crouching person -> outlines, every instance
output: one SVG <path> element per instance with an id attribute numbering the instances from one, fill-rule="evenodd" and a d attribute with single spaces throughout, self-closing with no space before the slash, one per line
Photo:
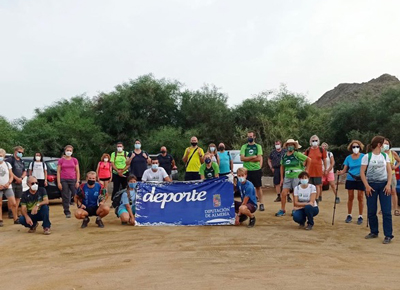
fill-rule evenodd
<path id="1" fill-rule="evenodd" d="M 91 171 L 87 173 L 86 180 L 87 182 L 79 187 L 78 192 L 75 196 L 75 202 L 78 208 L 75 213 L 75 217 L 78 219 L 83 219 L 82 223 L 81 228 L 86 228 L 90 220 L 89 216 L 96 216 L 96 224 L 101 228 L 105 228 L 102 219 L 103 217 L 107 216 L 110 210 L 109 206 L 105 205 L 105 203 L 108 197 L 108 193 L 106 191 L 100 183 L 96 182 L 96 172 Z"/>
<path id="2" fill-rule="evenodd" d="M 136 176 L 132 175 L 128 177 L 127 184 L 127 189 L 122 192 L 120 198 L 120 202 L 116 211 L 117 215 L 120 219 L 122 224 L 127 225 L 125 224 L 135 225 L 135 208 L 136 196 L 137 180 Z M 118 198 L 118 196 L 115 197 Z"/>
<path id="3" fill-rule="evenodd" d="M 52 232 L 50 230 L 51 224 L 49 218 L 49 208 L 48 206 L 49 202 L 46 190 L 42 187 L 39 188 L 39 184 L 36 178 L 31 176 L 28 180 L 29 189 L 23 193 L 21 200 L 21 210 L 22 214 L 19 218 L 19 222 L 24 226 L 29 228 L 29 233 L 34 233 L 39 224 L 38 221 L 43 221 L 42 225 L 44 230 L 43 234 L 48 235 Z"/>
<path id="4" fill-rule="evenodd" d="M 308 230 L 312 230 L 314 223 L 314 216 L 318 215 L 319 209 L 316 200 L 317 190 L 315 185 L 309 184 L 309 174 L 305 171 L 300 173 L 298 177 L 300 181 L 300 185 L 297 185 L 294 189 L 294 201 L 293 220 L 300 225 L 301 228 Z M 306 220 L 308 225 L 305 227 Z"/>
<path id="5" fill-rule="evenodd" d="M 240 192 L 241 198 L 241 202 L 235 200 L 235 211 L 237 214 L 235 222 L 235 225 L 238 225 L 246 220 L 250 218 L 249 222 L 248 227 L 254 227 L 256 220 L 254 213 L 257 209 L 257 201 L 255 189 L 254 185 L 249 181 L 247 179 L 247 169 L 242 167 L 237 170 L 237 174 L 238 180 L 237 185 L 236 185 Z"/>

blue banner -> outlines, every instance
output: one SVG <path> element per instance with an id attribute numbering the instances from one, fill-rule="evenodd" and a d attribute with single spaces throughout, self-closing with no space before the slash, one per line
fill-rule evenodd
<path id="1" fill-rule="evenodd" d="M 220 178 L 194 182 L 154 183 L 139 182 L 136 203 L 136 224 L 140 226 L 187 225 L 233 225 L 235 221 L 234 199 L 233 184 L 225 177 Z"/>

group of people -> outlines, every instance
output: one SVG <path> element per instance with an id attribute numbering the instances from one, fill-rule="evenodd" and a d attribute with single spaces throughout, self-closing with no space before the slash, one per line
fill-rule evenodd
<path id="1" fill-rule="evenodd" d="M 91 216 L 96 216 L 96 224 L 100 227 L 104 227 L 102 218 L 109 214 L 110 207 L 105 204 L 109 196 L 107 190 L 109 183 L 113 183 L 112 199 L 116 214 L 123 224 L 135 224 L 135 203 L 137 182 L 156 181 L 172 181 L 172 171 L 176 169 L 175 159 L 168 153 L 166 146 L 162 146 L 158 155 L 152 159 L 141 147 L 141 141 L 136 139 L 133 152 L 125 151 L 123 143 L 118 141 L 115 152 L 103 154 L 96 170 L 87 173 L 85 183 L 80 184 L 79 162 L 73 155 L 73 146 L 67 144 L 57 166 L 57 185 L 61 192 L 64 213 L 67 218 L 71 218 L 70 205 L 75 203 L 78 208 L 75 213 L 75 218 L 83 220 L 81 228 L 87 227 Z M 294 221 L 307 230 L 311 230 L 314 225 L 314 218 L 319 212 L 318 203 L 322 201 L 322 184 L 326 181 L 330 186 L 336 198 L 335 203 L 340 203 L 335 184 L 334 167 L 335 161 L 327 143 L 320 144 L 319 136 L 313 135 L 310 139 L 310 147 L 303 152 L 298 151 L 301 147 L 297 140 L 289 139 L 283 144 L 279 139 L 275 143 L 275 149 L 268 155 L 268 164 L 274 175 L 273 180 L 277 195 L 276 202 L 280 202 L 280 208 L 275 215 L 279 217 L 286 215 L 286 202 L 293 202 L 292 216 Z M 396 152 L 392 151 L 390 141 L 386 138 L 377 136 L 372 139 L 368 154 L 363 154 L 364 145 L 358 140 L 351 141 L 347 149 L 353 153 L 346 157 L 343 170 L 336 171 L 338 175 L 347 174 L 346 187 L 349 196 L 346 223 L 352 222 L 352 209 L 355 189 L 357 191 L 359 210 L 357 224 L 363 224 L 363 199 L 365 194 L 367 199 L 368 217 L 371 230 L 366 239 L 378 237 L 377 200 L 379 196 L 383 219 L 385 243 L 389 243 L 393 237 L 391 209 L 393 205 L 395 215 L 400 215 L 397 205 L 396 182 L 394 171 L 400 164 L 400 159 Z M 29 232 L 35 232 L 38 221 L 43 221 L 44 234 L 49 234 L 51 224 L 49 220 L 48 197 L 45 189 L 47 185 L 47 169 L 40 152 L 35 153 L 34 159 L 26 172 L 22 158 L 25 149 L 17 145 L 11 158 L 5 159 L 5 151 L 0 148 L 0 197 L 7 196 L 9 211 L 9 217 L 29 228 Z M 256 133 L 250 130 L 247 134 L 247 142 L 240 148 L 240 158 L 244 166 L 237 171 L 238 179 L 234 186 L 241 193 L 241 201 L 235 201 L 236 224 L 240 224 L 249 218 L 249 227 L 254 227 L 256 218 L 254 214 L 257 209 L 265 211 L 261 189 L 262 183 L 263 151 L 261 145 L 256 143 Z M 191 137 L 190 146 L 185 149 L 182 159 L 185 165 L 185 181 L 215 178 L 233 173 L 233 161 L 223 142 L 217 146 L 213 143 L 209 144 L 206 152 L 198 146 L 198 138 Z M 28 174 L 28 190 L 22 193 L 22 179 Z M 18 218 L 18 207 L 21 203 L 21 216 Z M 293 200 L 289 196 L 293 192 Z M 4 222 L 0 220 L 0 227 Z"/>

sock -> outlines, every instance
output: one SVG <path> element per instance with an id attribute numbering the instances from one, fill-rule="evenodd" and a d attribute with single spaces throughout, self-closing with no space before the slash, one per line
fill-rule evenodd
<path id="1" fill-rule="evenodd" d="M 362 215 L 357 216 L 360 218 L 362 218 Z"/>
<path id="2" fill-rule="evenodd" d="M 352 214 L 348 214 L 348 216 L 352 217 Z"/>

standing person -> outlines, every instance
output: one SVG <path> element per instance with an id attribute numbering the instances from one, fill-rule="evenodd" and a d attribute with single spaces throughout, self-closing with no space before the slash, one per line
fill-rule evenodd
<path id="1" fill-rule="evenodd" d="M 389 157 L 390 162 L 392 170 L 391 195 L 392 193 L 392 207 L 395 216 L 400 216 L 400 213 L 398 209 L 398 198 L 396 190 L 397 182 L 395 174 L 395 170 L 400 166 L 400 159 L 397 153 L 394 151 L 390 149 L 392 147 L 389 139 L 387 138 L 386 137 L 383 145 L 384 151 Z"/>
<path id="2" fill-rule="evenodd" d="M 329 146 L 326 142 L 322 142 L 321 146 L 327 153 L 326 164 L 327 167 L 325 169 L 324 164 L 322 161 L 323 172 L 328 172 L 328 174 L 324 174 L 322 178 L 322 185 L 325 181 L 328 182 L 333 192 L 336 197 L 335 201 L 337 204 L 340 203 L 340 199 L 337 195 L 335 183 L 334 168 L 335 164 L 335 160 L 332 152 L 328 151 Z M 322 199 L 322 190 L 320 195 Z"/>
<path id="3" fill-rule="evenodd" d="M 347 148 L 352 154 L 347 156 L 344 162 L 344 166 L 343 170 L 337 172 L 338 176 L 347 173 L 347 175 L 345 187 L 348 191 L 348 203 L 347 201 L 348 214 L 345 221 L 346 223 L 350 223 L 352 220 L 352 212 L 354 196 L 354 191 L 357 190 L 359 213 L 357 224 L 360 225 L 363 223 L 363 209 L 364 205 L 363 201 L 365 188 L 360 176 L 361 164 L 364 154 L 360 152 L 364 149 L 364 145 L 361 141 L 357 140 L 352 140 L 349 144 Z"/>
<path id="4" fill-rule="evenodd" d="M 11 157 L 6 160 L 11 165 L 12 169 L 13 176 L 12 188 L 14 193 L 16 204 L 17 214 L 18 212 L 19 204 L 23 193 L 23 189 L 22 182 L 26 175 L 26 171 L 25 168 L 24 163 L 21 158 L 23 157 L 24 149 L 24 148 L 20 146 L 16 146 L 14 149 L 14 153 Z M 8 213 L 10 219 L 12 219 L 16 220 L 18 218 L 13 216 L 12 211 L 9 210 Z"/>
<path id="5" fill-rule="evenodd" d="M 113 169 L 112 174 L 113 185 L 112 200 L 114 197 L 115 193 L 119 191 L 120 187 L 125 188 L 126 188 L 127 184 L 127 176 L 129 166 L 127 157 L 128 153 L 124 150 L 124 146 L 122 142 L 118 142 L 117 145 L 116 151 L 111 154 L 111 165 Z"/>
<path id="6" fill-rule="evenodd" d="M 47 166 L 45 162 L 43 160 L 43 156 L 40 152 L 36 152 L 33 160 L 29 165 L 28 170 L 29 168 L 29 176 L 32 176 L 36 178 L 40 187 L 43 188 L 47 187 Z"/>
<path id="7" fill-rule="evenodd" d="M 101 160 L 98 164 L 96 171 L 97 177 L 98 177 L 98 181 L 108 192 L 108 186 L 111 181 L 112 183 L 112 165 L 110 161 L 110 155 L 106 153 L 104 153 L 101 158 Z"/>
<path id="8" fill-rule="evenodd" d="M 328 175 L 328 171 L 322 169 L 321 164 L 323 164 L 323 167 L 327 169 L 326 159 L 327 157 L 326 150 L 319 146 L 320 142 L 318 135 L 313 135 L 310 139 L 310 147 L 305 151 L 305 155 L 311 158 L 311 163 L 308 169 L 308 172 L 310 176 L 310 181 L 309 179 L 310 184 L 316 185 L 317 191 L 317 202 L 322 201 L 322 175 Z"/>
<path id="9" fill-rule="evenodd" d="M 218 178 L 219 176 L 219 167 L 217 163 L 212 161 L 212 156 L 210 153 L 206 153 L 205 156 L 205 163 L 204 163 L 200 166 L 199 173 L 202 180 L 207 179 Z"/>
<path id="10" fill-rule="evenodd" d="M 61 191 L 63 207 L 66 218 L 71 218 L 71 213 L 69 208 L 71 201 L 71 197 L 74 197 L 76 193 L 76 190 L 79 186 L 80 176 L 79 163 L 76 158 L 72 157 L 73 151 L 73 145 L 68 145 L 64 147 L 65 154 L 62 158 L 58 159 L 57 174 L 58 187 Z"/>
<path id="11" fill-rule="evenodd" d="M 282 158 L 280 162 L 281 166 L 280 173 L 281 171 L 281 177 L 280 186 L 282 187 L 281 200 L 281 209 L 274 215 L 279 217 L 285 215 L 286 213 L 285 207 L 286 203 L 286 197 L 289 193 L 291 189 L 292 190 L 299 184 L 299 180 L 298 176 L 303 170 L 307 171 L 307 167 L 310 165 L 311 159 L 303 154 L 296 151 L 301 147 L 298 142 L 293 139 L 288 139 L 283 146 L 287 151 Z M 304 168 L 304 163 L 306 164 L 306 168 Z"/>
<path id="12" fill-rule="evenodd" d="M 254 186 L 256 190 L 256 194 L 259 202 L 260 202 L 260 212 L 265 210 L 263 202 L 263 196 L 261 187 L 262 185 L 262 177 L 263 153 L 261 145 L 255 143 L 256 136 L 254 131 L 249 131 L 247 134 L 247 143 L 242 146 L 240 152 L 240 158 L 243 163 L 243 166 L 248 170 L 248 174 L 247 178 Z"/>
<path id="13" fill-rule="evenodd" d="M 212 162 L 213 162 L 217 163 L 218 167 L 220 165 L 220 161 L 216 146 L 214 143 L 210 143 L 209 145 L 206 153 L 209 153 L 211 157 Z"/>
<path id="14" fill-rule="evenodd" d="M 314 223 L 314 216 L 318 215 L 319 209 L 316 200 L 316 189 L 315 185 L 309 184 L 309 174 L 304 171 L 299 174 L 300 185 L 297 185 L 294 190 L 294 203 L 293 220 L 306 230 L 312 230 Z M 307 226 L 304 228 L 306 220 L 307 220 Z"/>
<path id="15" fill-rule="evenodd" d="M 130 174 L 132 174 L 136 176 L 138 181 L 141 181 L 142 179 L 143 174 L 147 168 L 148 164 L 151 164 L 151 160 L 147 152 L 143 151 L 141 148 L 141 141 L 137 138 L 135 142 L 135 147 L 134 151 L 130 152 L 128 156 L 129 158 L 127 164 L 130 165 Z"/>
<path id="16" fill-rule="evenodd" d="M 281 174 L 280 170 L 281 166 L 281 161 L 282 157 L 286 154 L 287 150 L 282 148 L 282 144 L 281 140 L 276 140 L 275 143 L 275 148 L 270 154 L 268 158 L 268 164 L 270 168 L 274 175 L 273 180 L 274 186 L 276 191 L 277 197 L 274 201 L 275 202 L 280 202 L 281 200 L 281 191 L 282 189 L 280 185 L 281 181 Z M 290 197 L 290 195 L 288 195 L 288 200 Z"/>
<path id="17" fill-rule="evenodd" d="M 142 177 L 142 181 L 164 181 L 171 182 L 171 180 L 164 168 L 160 167 L 159 168 L 159 163 L 158 159 L 153 159 L 152 161 L 151 168 L 145 170 Z"/>
<path id="18" fill-rule="evenodd" d="M 203 149 L 198 146 L 198 141 L 197 137 L 193 136 L 190 141 L 191 143 L 191 147 L 186 147 L 184 155 L 182 159 L 185 164 L 186 171 L 185 176 L 185 181 L 198 180 L 200 180 L 200 176 L 199 172 L 201 164 L 204 162 L 204 153 Z"/>
<path id="19" fill-rule="evenodd" d="M 375 136 L 368 147 L 368 153 L 363 156 L 360 174 L 366 190 L 367 201 L 368 221 L 369 219 L 370 233 L 364 238 L 368 239 L 377 238 L 379 233 L 377 211 L 377 202 L 378 196 L 380 202 L 383 220 L 383 229 L 385 237 L 383 241 L 384 244 L 389 244 L 393 238 L 392 231 L 393 233 L 391 207 L 391 186 L 392 172 L 389 156 L 383 152 L 383 146 L 385 138 L 381 136 Z"/>
<path id="20" fill-rule="evenodd" d="M 165 170 L 171 179 L 172 179 L 172 170 L 176 170 L 177 168 L 175 162 L 175 161 L 172 155 L 168 153 L 167 148 L 164 146 L 163 145 L 160 149 L 160 154 L 158 154 L 157 158 L 159 162 L 159 166 L 165 169 Z"/>
<path id="21" fill-rule="evenodd" d="M 229 152 L 225 150 L 225 145 L 224 143 L 220 143 L 218 146 L 218 154 L 220 162 L 219 167 L 219 171 L 220 171 L 219 175 L 222 176 L 229 175 L 227 174 L 233 173 L 233 161 Z"/>
<path id="22" fill-rule="evenodd" d="M 239 225 L 240 224 L 249 218 L 250 218 L 248 226 L 249 228 L 254 227 L 256 220 L 254 213 L 257 209 L 257 200 L 255 190 L 255 188 L 251 182 L 247 180 L 248 174 L 248 169 L 242 167 L 237 170 L 238 181 L 236 185 L 240 192 L 241 197 L 241 201 L 235 201 L 235 210 L 236 214 L 235 225 Z"/>
<path id="23" fill-rule="evenodd" d="M 6 151 L 0 148 L 0 201 L 2 202 L 3 198 L 3 194 L 7 199 L 9 212 L 11 209 L 14 219 L 14 224 L 18 224 L 20 221 L 16 221 L 17 217 L 17 211 L 15 198 L 14 193 L 12 189 L 12 182 L 14 177 L 12 172 L 12 168 L 10 164 L 5 161 Z M 2 212 L 2 206 L 0 206 L 0 227 L 3 227 Z"/>
<path id="24" fill-rule="evenodd" d="M 137 191 L 137 178 L 132 175 L 128 177 L 128 185 L 125 191 L 122 193 L 120 201 L 120 206 L 119 204 L 117 211 L 116 209 L 117 215 L 117 217 L 120 218 L 122 224 L 126 224 L 135 225 L 135 220 L 136 204 L 135 206 Z"/>

